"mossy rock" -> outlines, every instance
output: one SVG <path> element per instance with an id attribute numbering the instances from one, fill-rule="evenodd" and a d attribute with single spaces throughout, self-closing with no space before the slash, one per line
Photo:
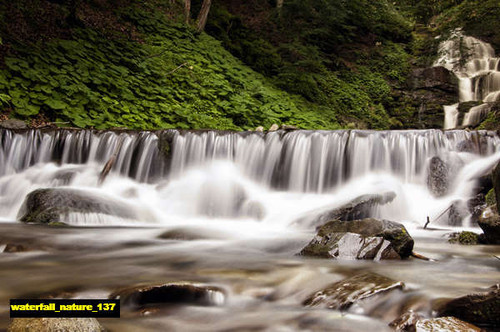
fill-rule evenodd
<path id="1" fill-rule="evenodd" d="M 463 232 L 451 234 L 449 239 L 448 241 L 449 243 L 465 245 L 476 245 L 481 243 L 480 239 L 480 235 L 473 232 L 465 231 L 463 231 Z"/>

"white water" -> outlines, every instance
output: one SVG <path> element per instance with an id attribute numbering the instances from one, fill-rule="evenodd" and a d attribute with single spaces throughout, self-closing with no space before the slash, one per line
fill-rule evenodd
<path id="1" fill-rule="evenodd" d="M 480 123 L 487 115 L 489 111 L 489 103 L 500 101 L 500 58 L 495 56 L 495 51 L 491 45 L 473 37 L 463 35 L 460 29 L 456 29 L 452 34 L 448 40 L 441 43 L 439 50 L 440 58 L 435 62 L 434 66 L 443 66 L 455 73 L 459 80 L 459 102 L 476 101 L 482 101 L 484 104 L 471 108 L 465 116 L 463 120 L 462 126 L 474 126 Z M 445 120 L 444 129 L 450 129 L 458 127 L 458 113 L 457 109 L 458 105 L 443 106 L 445 107 Z"/>
<path id="2" fill-rule="evenodd" d="M 61 217 L 63 221 L 77 225 L 177 225 L 202 224 L 228 230 L 237 235 L 245 236 L 265 233 L 279 235 L 291 227 L 300 229 L 308 224 L 294 224 L 298 218 L 313 217 L 322 211 L 339 206 L 361 195 L 393 192 L 397 195 L 392 203 L 380 207 L 373 212 L 374 216 L 405 222 L 410 229 L 423 225 L 428 215 L 433 220 L 456 200 L 466 201 L 472 197 L 476 180 L 494 166 L 500 158 L 500 138 L 493 133 L 457 131 L 442 132 L 437 130 L 377 132 L 367 131 L 306 131 L 261 133 L 187 132 L 170 131 L 160 132 L 123 133 L 61 130 L 44 132 L 33 130 L 20 133 L 4 130 L 0 134 L 0 218 L 14 222 L 26 195 L 37 188 L 66 187 L 84 190 L 107 199 L 124 202 L 136 211 L 137 219 L 125 219 L 103 214 L 69 214 Z M 426 184 L 426 170 L 429 159 L 437 155 L 449 162 L 455 175 L 446 196 L 436 199 L 428 190 Z M 98 186 L 98 177 L 105 163 L 115 151 L 120 141 L 123 141 L 112 171 L 102 186 Z M 483 155 L 457 151 L 457 145 L 465 140 L 473 141 Z M 170 142 L 170 160 L 163 158 L 158 148 L 159 137 Z M 434 224 L 447 225 L 447 216 L 437 219 Z"/>

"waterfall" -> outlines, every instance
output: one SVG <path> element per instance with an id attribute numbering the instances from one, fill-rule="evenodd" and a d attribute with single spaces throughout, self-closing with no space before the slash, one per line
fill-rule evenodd
<path id="1" fill-rule="evenodd" d="M 437 215 L 453 201 L 471 199 L 476 179 L 500 158 L 500 138 L 493 132 L 444 131 L 436 130 L 393 131 L 281 131 L 265 133 L 252 132 L 184 131 L 173 130 L 142 132 L 122 131 L 62 130 L 30 130 L 22 131 L 0 130 L 0 219 L 14 220 L 25 197 L 35 189 L 57 187 L 83 190 L 106 200 L 114 198 L 136 210 L 133 215 L 145 216 L 140 220 L 151 222 L 164 222 L 166 216 L 182 221 L 203 216 L 211 218 L 251 218 L 286 224 L 309 210 L 344 203 L 361 195 L 393 192 L 397 194 L 396 200 L 378 211 L 381 217 L 423 221 L 426 215 Z M 426 181 L 429 160 L 436 155 L 447 162 L 454 170 L 449 195 L 436 200 L 427 189 Z M 69 213 L 66 219 L 73 224 L 107 224 L 105 215 Z M 98 179 L 103 166 L 115 152 L 116 160 L 109 176 L 103 186 L 99 186 Z M 462 169 L 468 169 L 467 174 L 459 176 Z M 114 223 L 123 222 L 115 218 Z"/>
<path id="2" fill-rule="evenodd" d="M 464 118 L 462 126 L 474 126 L 480 123 L 487 115 L 490 108 L 488 103 L 500 101 L 500 58 L 495 56 L 495 51 L 491 45 L 473 37 L 468 36 L 464 36 L 460 29 L 456 29 L 451 35 L 449 39 L 441 43 L 439 49 L 440 58 L 435 62 L 434 66 L 443 66 L 455 73 L 459 80 L 459 102 L 476 101 L 483 102 L 483 104 L 476 107 L 471 108 Z M 458 127 L 458 105 L 445 106 L 445 119 L 444 130 Z"/>

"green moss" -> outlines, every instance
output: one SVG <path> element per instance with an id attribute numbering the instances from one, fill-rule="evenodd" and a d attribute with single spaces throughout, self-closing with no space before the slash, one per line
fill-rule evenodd
<path id="1" fill-rule="evenodd" d="M 485 197 L 486 204 L 489 206 L 496 205 L 497 202 L 496 201 L 495 193 L 494 189 L 491 189 L 487 194 Z"/>
<path id="2" fill-rule="evenodd" d="M 462 231 L 464 232 L 457 233 L 453 233 L 448 241 L 450 243 L 465 245 L 475 245 L 479 244 L 479 235 L 475 233 L 467 231 Z"/>

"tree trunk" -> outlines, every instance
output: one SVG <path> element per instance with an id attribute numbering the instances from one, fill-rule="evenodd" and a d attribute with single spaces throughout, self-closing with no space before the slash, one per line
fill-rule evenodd
<path id="1" fill-rule="evenodd" d="M 184 0 L 184 5 L 185 23 L 188 24 L 189 24 L 190 17 L 191 1 L 192 0 Z"/>
<path id="2" fill-rule="evenodd" d="M 202 6 L 198 16 L 198 20 L 197 29 L 200 32 L 204 30 L 207 20 L 212 0 L 203 0 Z"/>

